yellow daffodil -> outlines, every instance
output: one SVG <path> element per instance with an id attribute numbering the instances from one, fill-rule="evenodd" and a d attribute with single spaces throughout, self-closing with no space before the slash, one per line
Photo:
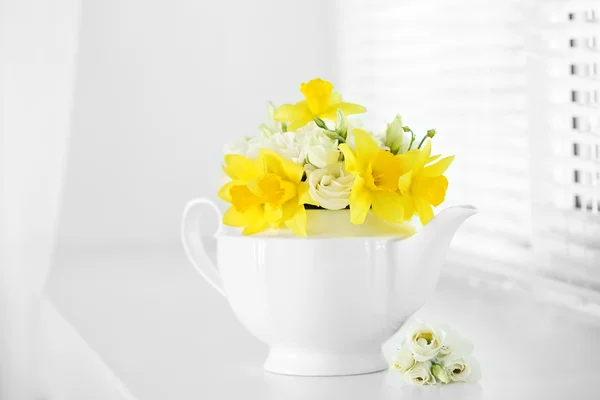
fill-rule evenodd
<path id="1" fill-rule="evenodd" d="M 400 223 L 404 220 L 403 204 L 398 187 L 398 181 L 402 173 L 401 160 L 388 151 L 382 150 L 368 133 L 359 129 L 353 129 L 355 140 L 356 152 L 345 143 L 338 146 L 344 155 L 347 171 L 353 174 L 355 178 L 349 201 L 351 214 L 351 221 L 355 224 L 362 224 L 371 207 L 375 215 L 390 222 Z"/>
<path id="2" fill-rule="evenodd" d="M 308 185 L 302 181 L 304 170 L 302 165 L 298 165 L 270 150 L 262 149 L 257 160 L 253 160 L 243 156 L 234 154 L 225 155 L 224 171 L 232 180 L 222 187 L 219 192 L 219 197 L 232 204 L 223 217 L 223 221 L 226 225 L 244 228 L 243 234 L 249 235 L 263 231 L 269 227 L 277 229 L 284 225 L 298 235 L 306 236 L 306 214 L 303 204 L 314 203 L 308 193 Z"/>
<path id="3" fill-rule="evenodd" d="M 312 121 L 315 116 L 323 119 L 336 120 L 337 109 L 341 109 L 344 115 L 360 114 L 365 112 L 366 108 L 357 104 L 343 102 L 340 94 L 333 91 L 333 85 L 329 82 L 317 78 L 310 81 L 311 82 L 301 84 L 300 90 L 306 99 L 295 104 L 284 104 L 277 109 L 274 114 L 274 119 L 279 122 L 286 123 L 290 123 L 287 130 L 294 131 Z"/>
<path id="4" fill-rule="evenodd" d="M 441 204 L 444 200 L 448 184 L 447 178 L 443 175 L 453 161 L 454 156 L 445 157 L 432 164 L 439 156 L 431 156 L 431 142 L 428 140 L 425 144 L 423 149 L 414 149 L 404 154 L 395 157 L 401 162 L 403 173 L 399 178 L 398 185 L 402 197 L 404 208 L 404 216 L 405 220 L 410 219 L 415 213 L 419 215 L 420 220 L 423 225 L 427 224 L 434 216 L 432 206 L 436 207 Z"/>

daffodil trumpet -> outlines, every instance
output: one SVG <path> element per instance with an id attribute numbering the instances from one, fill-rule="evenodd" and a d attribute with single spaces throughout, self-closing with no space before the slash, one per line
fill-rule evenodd
<path id="1" fill-rule="evenodd" d="M 340 210 L 349 208 L 349 218 L 352 224 L 362 225 L 370 214 L 388 223 L 403 227 L 404 231 L 415 231 L 407 228 L 416 216 L 424 226 L 433 218 L 433 209 L 444 201 L 449 181 L 443 176 L 455 157 L 431 156 L 431 142 L 437 131 L 429 129 L 413 149 L 417 137 L 398 114 L 383 133 L 372 132 L 364 129 L 358 115 L 366 111 L 365 106 L 344 101 L 330 82 L 317 78 L 300 85 L 303 100 L 277 107 L 270 102 L 268 108 L 268 121 L 260 125 L 258 135 L 236 141 L 226 148 L 223 169 L 229 180 L 219 189 L 219 197 L 230 205 L 223 218 L 223 224 L 241 228 L 244 235 L 251 235 L 270 229 L 288 229 L 300 236 L 309 235 L 306 209 Z"/>

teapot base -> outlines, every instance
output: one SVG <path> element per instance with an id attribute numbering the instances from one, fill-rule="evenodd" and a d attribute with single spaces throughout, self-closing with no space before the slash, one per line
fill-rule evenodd
<path id="1" fill-rule="evenodd" d="M 277 374 L 301 376 L 335 376 L 354 375 L 371 373 L 381 371 L 388 368 L 388 364 L 383 356 L 381 350 L 377 350 L 365 353 L 321 354 L 293 349 L 274 348 L 270 350 L 269 355 L 264 365 L 264 369 L 268 372 Z"/>

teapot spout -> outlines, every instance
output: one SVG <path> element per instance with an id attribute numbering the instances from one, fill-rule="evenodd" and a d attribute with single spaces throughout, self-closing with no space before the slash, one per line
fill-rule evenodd
<path id="1" fill-rule="evenodd" d="M 425 264 L 438 270 L 445 259 L 446 252 L 455 233 L 465 220 L 478 212 L 476 207 L 469 205 L 459 205 L 446 208 L 439 213 L 426 225 L 410 238 L 404 240 L 400 240 L 396 243 L 397 251 L 402 254 L 406 255 L 410 254 L 410 258 L 419 264 Z"/>
<path id="2" fill-rule="evenodd" d="M 425 226 L 415 235 L 416 241 L 420 241 L 419 245 L 427 249 L 434 250 L 445 254 L 445 250 L 449 247 L 451 241 L 460 226 L 470 217 L 478 212 L 477 208 L 471 205 L 459 205 L 446 208 L 439 213 Z"/>
<path id="3" fill-rule="evenodd" d="M 405 313 L 410 314 L 419 308 L 425 303 L 426 299 L 433 291 L 438 282 L 447 251 L 454 235 L 462 223 L 471 216 L 477 213 L 477 208 L 468 205 L 450 207 L 440 212 L 430 222 L 414 235 L 407 239 L 401 239 L 394 242 L 394 254 L 397 270 L 396 291 L 400 293 L 410 293 L 411 303 L 406 305 Z"/>

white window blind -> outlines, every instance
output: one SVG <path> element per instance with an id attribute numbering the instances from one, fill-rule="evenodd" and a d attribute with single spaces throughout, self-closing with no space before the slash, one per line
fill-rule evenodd
<path id="1" fill-rule="evenodd" d="M 473 203 L 482 213 L 467 223 L 454 242 L 455 247 L 504 261 L 523 263 L 570 281 L 600 287 L 600 34 L 600 4 L 594 1 L 556 1 L 464 0 L 453 2 L 426 0 L 417 2 L 339 0 L 338 40 L 341 87 L 348 100 L 363 102 L 369 110 L 370 122 L 381 129 L 399 112 L 412 130 L 438 129 L 433 149 L 458 156 L 448 175 L 450 181 L 447 203 Z"/>
<path id="2" fill-rule="evenodd" d="M 536 47 L 535 62 L 530 70 L 534 103 L 539 105 L 539 114 L 533 114 L 531 134 L 534 141 L 543 143 L 533 155 L 532 166 L 534 179 L 532 183 L 533 199 L 532 215 L 534 231 L 533 248 L 542 268 L 548 273 L 583 284 L 600 282 L 600 1 L 544 1 L 538 14 L 536 42 L 531 44 Z"/>

